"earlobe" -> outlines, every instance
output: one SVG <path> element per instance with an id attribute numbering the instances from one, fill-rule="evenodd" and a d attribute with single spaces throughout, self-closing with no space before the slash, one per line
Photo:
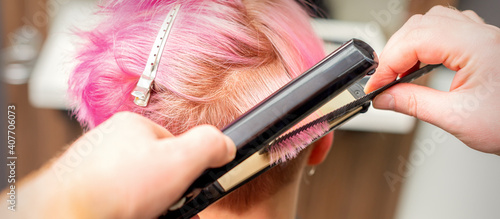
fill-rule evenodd
<path id="1" fill-rule="evenodd" d="M 315 142 L 314 145 L 311 145 L 313 148 L 309 156 L 307 164 L 310 165 L 317 165 L 323 162 L 327 155 L 330 149 L 333 142 L 333 132 L 331 132 Z"/>

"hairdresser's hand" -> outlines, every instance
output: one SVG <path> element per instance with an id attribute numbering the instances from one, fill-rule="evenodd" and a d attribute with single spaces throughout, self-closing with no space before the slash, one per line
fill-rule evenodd
<path id="1" fill-rule="evenodd" d="M 25 218 L 41 218 L 42 213 L 48 218 L 153 218 L 159 215 L 177 200 L 187 188 L 207 167 L 219 167 L 233 159 L 236 150 L 233 142 L 214 127 L 206 125 L 196 127 L 177 137 L 173 137 L 168 131 L 147 119 L 132 113 L 118 113 L 106 122 L 95 128 L 80 138 L 59 158 L 37 176 L 31 177 L 18 194 L 24 194 L 24 200 L 18 204 L 18 211 L 35 211 L 35 216 Z M 43 205 L 45 209 L 33 210 L 38 205 Z M 27 200 L 31 201 L 33 205 L 29 204 Z"/>
<path id="2" fill-rule="evenodd" d="M 416 15 L 410 18 L 402 28 L 391 37 L 380 57 L 380 64 L 376 72 L 367 84 L 366 91 L 369 92 L 390 82 L 413 67 L 419 61 L 429 64 L 443 63 L 446 67 L 457 72 L 453 81 L 449 92 L 443 92 L 412 84 L 401 84 L 393 87 L 377 97 L 373 103 L 376 108 L 393 110 L 413 116 L 442 128 L 455 136 L 472 148 L 485 152 L 500 154 L 500 102 L 498 96 L 500 92 L 500 29 L 484 23 L 482 19 L 472 11 L 459 11 L 439 6 L 433 8 L 424 15 Z"/>

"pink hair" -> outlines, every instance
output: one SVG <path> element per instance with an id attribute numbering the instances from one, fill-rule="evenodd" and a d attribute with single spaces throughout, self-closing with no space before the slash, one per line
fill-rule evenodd
<path id="1" fill-rule="evenodd" d="M 132 111 L 143 115 L 163 126 L 175 135 L 181 133 L 198 124 L 211 124 L 221 128 L 245 112 L 323 58 L 324 54 L 322 44 L 313 32 L 306 12 L 293 0 L 237 0 L 233 1 L 213 0 L 183 0 L 162 56 L 149 105 L 145 108 L 135 105 L 131 94 L 144 68 L 155 37 L 165 17 L 176 1 L 144 0 L 112 0 L 103 5 L 99 14 L 106 19 L 93 30 L 79 34 L 86 40 L 77 57 L 78 64 L 69 81 L 69 93 L 75 102 L 75 113 L 79 121 L 88 128 L 93 128 L 119 111 Z M 264 199 L 278 190 L 295 177 L 300 164 L 297 159 L 282 166 L 276 167 L 246 185 L 247 189 L 239 189 L 218 203 L 236 211 L 244 211 L 252 204 Z"/>
<path id="2" fill-rule="evenodd" d="M 176 135 L 196 125 L 207 123 L 221 128 L 321 59 L 324 55 L 321 42 L 314 34 L 310 26 L 307 14 L 294 2 L 290 0 L 256 1 L 183 1 L 165 48 L 155 82 L 150 104 L 145 108 L 134 105 L 131 94 L 143 70 L 154 40 L 163 20 L 176 1 L 114 0 L 103 5 L 99 14 L 106 17 L 105 21 L 98 25 L 94 30 L 79 34 L 88 41 L 83 45 L 77 58 L 79 63 L 69 79 L 69 92 L 76 104 L 75 112 L 79 121 L 88 128 L 95 127 L 118 111 L 132 111 L 143 115 L 162 125 Z"/>

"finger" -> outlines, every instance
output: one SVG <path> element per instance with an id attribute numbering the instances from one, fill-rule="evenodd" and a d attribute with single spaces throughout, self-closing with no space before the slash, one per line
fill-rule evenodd
<path id="1" fill-rule="evenodd" d="M 390 70 L 380 70 L 383 68 L 388 68 L 388 66 L 383 67 L 379 65 L 379 67 L 377 68 L 375 73 L 371 76 L 370 77 L 365 86 L 364 91 L 367 94 L 389 83 L 393 81 L 397 78 L 398 74 L 394 71 L 389 69 Z"/>
<path id="2" fill-rule="evenodd" d="M 174 147 L 176 148 L 170 151 L 175 151 L 175 155 L 177 156 L 177 165 L 182 166 L 187 178 L 184 180 L 192 181 L 206 169 L 221 166 L 235 158 L 236 148 L 233 142 L 219 130 L 213 126 L 203 125 L 194 128 L 183 134 L 177 137 L 168 139 L 163 143 L 170 147 Z"/>
<path id="3" fill-rule="evenodd" d="M 463 21 L 473 21 L 482 24 L 484 24 L 484 20 L 480 17 L 474 11 L 470 10 L 466 10 L 461 12 L 455 8 L 451 7 L 446 7 L 438 5 L 439 6 L 435 6 L 429 10 L 425 15 L 441 16 L 455 19 Z"/>
<path id="4" fill-rule="evenodd" d="M 412 67 L 405 72 L 400 74 L 389 74 L 387 78 L 384 79 L 379 76 L 378 79 L 380 84 L 378 85 L 374 85 L 374 81 L 376 80 L 372 80 L 368 81 L 367 85 L 365 88 L 365 93 L 369 94 L 368 93 L 376 89 L 377 88 L 382 86 L 396 79 L 395 77 L 397 76 L 402 77 L 406 76 L 408 74 L 418 70 L 420 68 L 420 64 L 421 64 L 418 60 L 417 63 Z M 375 89 L 373 87 L 374 87 L 377 86 Z"/>
<path id="5" fill-rule="evenodd" d="M 149 131 L 152 131 L 153 133 L 158 139 L 169 138 L 173 137 L 174 135 L 166 129 L 158 124 L 148 119 L 145 125 L 147 125 L 149 129 Z"/>
<path id="6" fill-rule="evenodd" d="M 433 7 L 424 15 L 430 16 L 434 16 L 441 17 L 458 20 L 461 21 L 470 21 L 468 17 L 463 14 L 460 11 L 453 7 L 446 7 L 439 5 Z"/>
<path id="7" fill-rule="evenodd" d="M 203 171 L 209 168 L 222 166 L 233 159 L 236 153 L 236 148 L 231 139 L 224 135 L 216 128 L 212 126 L 204 125 L 196 127 L 177 137 L 167 139 L 162 142 L 169 153 L 169 159 L 162 159 L 164 162 L 163 167 L 166 171 L 161 171 L 174 176 L 169 182 L 173 185 L 178 193 L 168 195 L 163 197 L 177 197 L 182 194 L 195 179 L 201 175 Z M 172 172 L 172 167 L 178 171 Z"/>
<path id="8" fill-rule="evenodd" d="M 450 124 L 447 124 L 443 117 L 452 104 L 453 98 L 449 98 L 454 94 L 436 90 L 430 88 L 408 83 L 403 83 L 392 87 L 376 97 L 373 101 L 373 105 L 375 108 L 382 109 L 391 110 L 412 116 L 443 128 L 445 128 Z"/>
<path id="9" fill-rule="evenodd" d="M 143 117 L 143 125 L 148 129 L 145 131 L 148 131 L 152 133 L 157 139 L 170 138 L 174 136 L 173 134 L 168 131 L 168 130 L 156 123 L 148 119 Z"/>
<path id="10" fill-rule="evenodd" d="M 380 58 L 380 64 L 375 73 L 368 82 L 365 91 L 370 92 L 392 81 L 400 74 L 406 72 L 419 61 L 429 64 L 437 64 L 442 63 L 451 70 L 457 71 L 463 66 L 468 54 L 462 51 L 466 49 L 463 44 L 464 40 L 463 37 L 468 34 L 462 32 L 467 31 L 466 27 L 457 28 L 457 25 L 462 25 L 466 22 L 452 22 L 452 20 L 440 17 L 426 16 L 414 16 L 398 31 L 398 35 L 394 38 L 390 39 Z"/>
<path id="11" fill-rule="evenodd" d="M 167 179 L 169 183 L 158 185 L 158 193 L 162 201 L 156 207 L 161 209 L 172 204 L 188 187 L 207 168 L 220 166 L 228 162 L 233 159 L 236 153 L 236 148 L 232 140 L 220 132 L 217 128 L 207 125 L 203 125 L 194 128 L 179 136 L 161 140 L 157 142 L 158 148 L 150 158 L 151 163 L 150 167 L 160 179 Z"/>
<path id="12" fill-rule="evenodd" d="M 168 130 L 156 123 L 145 117 L 135 113 L 129 112 L 123 111 L 125 112 L 120 112 L 113 115 L 109 120 L 111 122 L 116 124 L 119 128 L 123 128 L 134 127 L 135 132 L 140 132 L 140 134 L 145 135 L 150 135 L 158 139 L 174 137 Z"/>
<path id="13" fill-rule="evenodd" d="M 481 24 L 485 24 L 484 19 L 479 16 L 478 14 L 471 10 L 466 10 L 461 13 L 463 14 L 469 18 L 470 19 L 476 22 Z"/>
<path id="14" fill-rule="evenodd" d="M 376 71 L 370 78 L 367 83 L 365 87 L 365 93 L 368 93 L 381 87 L 395 80 L 399 74 L 408 71 L 410 67 L 415 65 L 417 62 L 417 60 L 410 59 L 406 59 L 405 65 L 409 68 L 405 70 L 391 69 L 392 66 L 385 63 L 385 57 L 387 52 L 390 56 L 393 50 L 397 48 L 401 41 L 403 41 L 407 34 L 414 29 L 415 23 L 419 23 L 423 16 L 423 15 L 418 14 L 414 15 L 390 38 L 379 57 L 379 65 L 376 70 Z"/>
<path id="15" fill-rule="evenodd" d="M 454 7 L 451 6 L 447 7 L 441 5 L 437 5 L 435 6 L 434 6 L 425 13 L 425 15 L 445 16 L 450 17 L 457 17 L 461 16 L 459 11 Z"/>

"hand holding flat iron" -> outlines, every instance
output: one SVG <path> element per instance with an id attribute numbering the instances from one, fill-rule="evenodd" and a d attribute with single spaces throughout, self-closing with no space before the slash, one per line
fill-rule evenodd
<path id="1" fill-rule="evenodd" d="M 174 136 L 164 128 L 144 117 L 130 112 L 122 112 L 116 114 L 108 120 L 88 132 L 71 145 L 61 156 L 49 163 L 43 168 L 22 180 L 16 188 L 18 199 L 23 201 L 18 204 L 15 211 L 9 211 L 7 207 L 0 209 L 0 216 L 10 218 L 153 218 L 160 215 L 165 209 L 175 203 L 191 183 L 207 168 L 221 166 L 234 159 L 236 148 L 233 142 L 215 127 L 206 125 L 195 127 L 178 136 Z M 3 200 L 8 191 L 4 191 Z"/>
<path id="2" fill-rule="evenodd" d="M 457 72 L 451 85 L 449 92 L 438 91 L 430 88 L 412 84 L 400 84 L 389 89 L 375 98 L 373 104 L 375 108 L 392 110 L 412 116 L 435 125 L 451 133 L 470 147 L 477 150 L 490 153 L 500 154 L 500 102 L 498 96 L 500 90 L 500 28 L 487 24 L 473 11 L 460 11 L 440 6 L 435 6 L 424 15 L 415 15 L 408 20 L 404 26 L 391 37 L 380 57 L 380 63 L 376 72 L 369 81 L 365 90 L 370 92 L 392 81 L 399 75 L 403 75 L 420 62 L 428 64 L 437 64 L 442 63 L 448 68 Z"/>

